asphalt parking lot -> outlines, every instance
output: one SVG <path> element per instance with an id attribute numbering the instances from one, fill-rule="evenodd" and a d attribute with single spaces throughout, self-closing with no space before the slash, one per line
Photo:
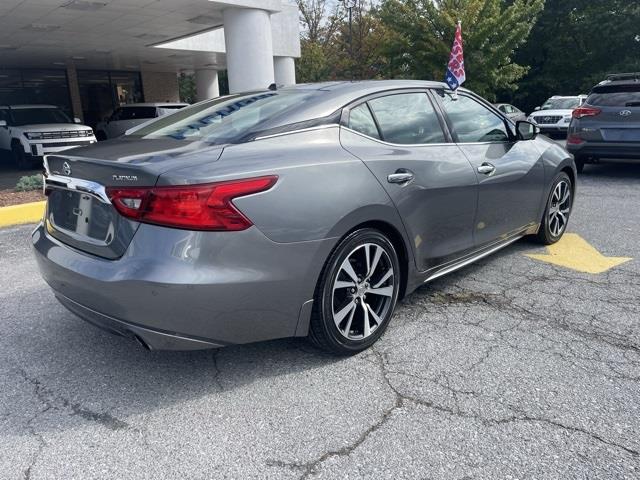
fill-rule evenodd
<path id="1" fill-rule="evenodd" d="M 58 304 L 38 274 L 29 247 L 30 226 L 1 230 L 0 358 L 0 477 L 10 479 L 203 478 L 469 478 L 638 478 L 640 474 L 640 193 L 640 165 L 589 165 L 579 180 L 579 191 L 569 228 L 605 256 L 633 258 L 602 274 L 587 274 L 525 256 L 545 253 L 545 249 L 523 240 L 498 254 L 422 288 L 402 302 L 387 333 L 373 350 L 347 359 L 324 355 L 300 340 L 286 340 L 193 353 L 147 352 L 133 342 L 105 333 L 77 319 Z"/>

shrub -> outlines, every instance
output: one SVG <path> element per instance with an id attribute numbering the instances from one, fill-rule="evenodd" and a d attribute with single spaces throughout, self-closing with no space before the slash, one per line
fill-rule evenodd
<path id="1" fill-rule="evenodd" d="M 42 180 L 42 175 L 38 174 L 30 176 L 22 176 L 17 183 L 15 187 L 15 191 L 22 192 L 26 191 L 30 191 L 42 189 L 43 185 Z"/>

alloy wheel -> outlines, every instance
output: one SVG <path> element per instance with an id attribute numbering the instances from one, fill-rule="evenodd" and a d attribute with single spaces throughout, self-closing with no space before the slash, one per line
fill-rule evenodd
<path id="1" fill-rule="evenodd" d="M 374 243 L 365 243 L 352 250 L 342 263 L 335 278 L 332 293 L 332 310 L 334 323 L 342 336 L 350 340 L 362 340 L 370 336 L 380 327 L 394 303 L 394 271 L 393 264 L 388 254 L 382 246 Z"/>
<path id="2" fill-rule="evenodd" d="M 561 180 L 556 185 L 551 196 L 548 212 L 548 227 L 551 234 L 555 237 L 560 236 L 566 228 L 571 207 L 571 187 L 567 181 Z"/>

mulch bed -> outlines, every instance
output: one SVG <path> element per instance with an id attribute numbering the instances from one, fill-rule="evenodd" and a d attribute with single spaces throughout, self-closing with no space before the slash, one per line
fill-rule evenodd
<path id="1" fill-rule="evenodd" d="M 7 189 L 3 190 L 0 190 L 0 207 L 15 205 L 25 203 L 36 202 L 45 200 L 45 196 L 43 195 L 41 190 L 37 190 L 22 192 L 17 192 L 11 189 Z"/>

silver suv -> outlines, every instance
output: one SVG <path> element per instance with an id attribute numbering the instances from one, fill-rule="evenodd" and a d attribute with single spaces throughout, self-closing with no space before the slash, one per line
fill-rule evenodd
<path id="1" fill-rule="evenodd" d="M 617 159 L 640 159 L 640 72 L 636 73 L 613 74 L 593 88 L 584 105 L 573 111 L 573 118 L 569 127 L 567 142 L 567 149 L 574 155 L 577 168 L 581 171 L 586 163 L 596 163 L 600 158 Z"/>

